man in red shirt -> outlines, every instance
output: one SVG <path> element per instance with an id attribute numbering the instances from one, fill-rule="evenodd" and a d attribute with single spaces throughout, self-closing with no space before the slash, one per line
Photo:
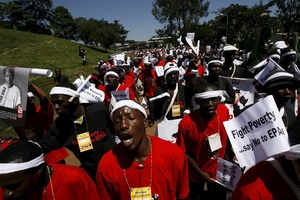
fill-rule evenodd
<path id="1" fill-rule="evenodd" d="M 186 154 L 188 158 L 189 168 L 190 190 L 190 199 L 201 199 L 204 195 L 204 184 L 207 183 L 208 193 L 208 199 L 216 199 L 221 200 L 226 198 L 226 188 L 212 181 L 216 179 L 217 161 L 217 157 L 224 158 L 226 149 L 227 139 L 226 131 L 222 122 L 229 120 L 229 112 L 226 106 L 219 103 L 222 94 L 220 90 L 217 90 L 216 86 L 207 83 L 196 88 L 195 101 L 201 107 L 185 116 L 178 125 L 178 131 L 176 143 Z M 216 147 L 212 146 L 217 143 Z"/>
<path id="2" fill-rule="evenodd" d="M 21 141 L 12 144 L 0 153 L 0 185 L 3 190 L 3 196 L 4 200 L 13 199 L 27 199 L 34 200 L 39 199 L 43 200 L 64 199 L 85 200 L 96 199 L 94 200 L 100 199 L 99 196 L 96 185 L 85 171 L 79 167 L 56 164 L 49 165 L 45 163 L 42 149 L 36 143 L 25 141 Z"/>
<path id="3" fill-rule="evenodd" d="M 162 200 L 179 199 L 187 199 L 189 192 L 188 184 L 187 161 L 186 157 L 182 151 L 175 145 L 169 142 L 153 136 L 146 135 L 147 119 L 147 115 L 145 110 L 142 106 L 135 102 L 130 100 L 122 100 L 117 103 L 111 113 L 111 117 L 114 123 L 115 131 L 121 141 L 116 147 L 103 156 L 99 164 L 96 178 L 101 199 L 105 200 L 109 199 L 116 200 L 120 199 L 127 200 L 136 198 L 143 199 L 158 199 Z"/>
<path id="4" fill-rule="evenodd" d="M 128 75 L 127 74 L 124 68 L 123 67 L 119 67 L 117 70 L 117 72 L 119 76 L 119 83 L 122 84 L 126 85 L 129 88 L 130 96 L 135 96 L 136 100 L 138 96 L 138 94 L 137 96 L 135 81 L 133 77 Z"/>
<path id="5" fill-rule="evenodd" d="M 104 79 L 105 79 L 105 86 L 98 89 L 101 89 L 105 94 L 104 104 L 109 108 L 111 107 L 111 101 L 112 97 L 111 92 L 114 91 L 124 91 L 129 87 L 126 85 L 118 83 L 120 78 L 119 75 L 115 70 L 108 70 L 110 71 L 106 72 Z M 132 95 L 128 90 L 129 94 L 129 99 L 134 100 L 136 100 L 134 95 Z"/>

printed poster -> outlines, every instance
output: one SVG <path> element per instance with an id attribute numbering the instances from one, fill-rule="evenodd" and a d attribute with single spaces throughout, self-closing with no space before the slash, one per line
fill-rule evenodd
<path id="1" fill-rule="evenodd" d="M 291 150 L 290 149 L 287 132 L 276 105 L 273 96 L 270 95 L 248 108 L 234 119 L 224 122 L 224 125 L 228 136 L 240 166 L 249 168 L 257 163 L 275 155 Z"/>
<path id="2" fill-rule="evenodd" d="M 0 66 L 0 124 L 7 126 L 11 126 L 16 127 L 25 125 L 26 109 L 27 102 L 28 82 L 28 78 L 30 73 L 32 69 L 31 68 L 11 67 L 4 66 Z"/>

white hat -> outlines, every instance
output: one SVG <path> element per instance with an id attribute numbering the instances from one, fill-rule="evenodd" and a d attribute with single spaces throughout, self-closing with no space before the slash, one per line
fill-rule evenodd
<path id="1" fill-rule="evenodd" d="M 76 91 L 69 88 L 63 87 L 53 87 L 50 92 L 50 95 L 54 95 L 57 94 L 71 96 L 71 97 L 73 96 L 78 97 L 79 95 L 77 91 L 76 93 Z"/>
<path id="2" fill-rule="evenodd" d="M 285 42 L 283 41 L 278 41 L 274 43 L 274 47 L 278 49 L 282 49 L 287 48 L 287 46 Z"/>
<path id="3" fill-rule="evenodd" d="M 231 45 L 227 45 L 222 49 L 225 51 L 237 51 L 238 50 L 235 46 Z"/>
<path id="4" fill-rule="evenodd" d="M 164 67 L 164 77 L 166 80 L 166 76 L 171 72 L 175 71 L 179 72 L 178 66 L 174 63 L 172 62 L 167 62 Z"/>

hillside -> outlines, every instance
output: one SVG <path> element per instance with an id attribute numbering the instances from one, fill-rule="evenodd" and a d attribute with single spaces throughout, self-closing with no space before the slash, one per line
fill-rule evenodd
<path id="1" fill-rule="evenodd" d="M 105 52 L 105 50 L 91 46 L 83 45 L 63 39 L 50 36 L 36 34 L 8 29 L 0 29 L 0 66 L 15 66 L 29 68 L 35 68 L 48 69 L 54 72 L 55 67 L 60 67 L 62 71 L 62 74 L 68 76 L 70 81 L 74 81 L 80 73 L 86 77 L 91 73 L 95 73 L 94 67 L 97 63 L 99 59 L 106 60 L 109 53 L 114 53 L 113 51 Z M 30 76 L 30 81 L 34 84 L 41 87 L 48 95 L 50 90 L 54 85 L 53 82 L 54 73 L 52 77 Z M 86 57 L 88 63 L 85 67 L 81 63 L 81 58 L 78 54 L 78 47 L 81 45 L 87 52 Z M 0 136 L 8 135 L 12 134 L 11 130 L 0 126 Z"/>
<path id="2" fill-rule="evenodd" d="M 16 66 L 28 68 L 34 68 L 49 69 L 54 72 L 55 67 L 60 67 L 64 75 L 69 76 L 71 81 L 75 80 L 76 74 L 81 73 L 87 76 L 90 73 L 95 72 L 94 67 L 99 59 L 106 60 L 109 53 L 114 53 L 110 52 L 106 53 L 103 49 L 96 47 L 84 45 L 51 36 L 42 35 L 8 29 L 0 29 L 0 39 L 1 43 L 0 48 L 0 66 Z M 50 78 L 46 77 L 31 76 L 30 79 L 34 84 L 45 87 L 49 90 L 48 83 L 53 87 L 53 77 Z M 87 50 L 86 58 L 87 58 L 88 63 L 85 67 L 81 63 L 81 58 L 78 54 L 78 48 L 80 45 Z"/>

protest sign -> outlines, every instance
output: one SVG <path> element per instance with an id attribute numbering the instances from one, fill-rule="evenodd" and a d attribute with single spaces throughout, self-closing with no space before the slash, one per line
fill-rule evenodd
<path id="1" fill-rule="evenodd" d="M 265 81 L 266 81 L 270 73 L 274 71 L 283 71 L 285 70 L 281 67 L 274 61 L 270 58 L 269 58 L 267 63 L 264 68 L 265 69 L 263 69 L 254 77 L 261 85 L 265 85 Z"/>
<path id="2" fill-rule="evenodd" d="M 223 159 L 218 157 L 218 165 L 216 177 L 216 182 L 222 185 L 228 189 L 232 191 L 234 190 L 242 174 L 241 168 L 236 164 Z"/>
<path id="3" fill-rule="evenodd" d="M 130 99 L 129 96 L 129 90 L 127 87 L 126 90 L 120 91 L 111 91 L 111 95 L 112 97 L 110 101 L 109 110 L 110 111 L 111 111 L 117 102 L 122 100 L 126 100 Z"/>
<path id="4" fill-rule="evenodd" d="M 82 76 L 74 81 L 73 83 L 77 88 L 77 92 L 79 93 L 80 97 L 80 102 L 83 103 L 102 103 L 104 100 L 105 96 L 104 92 L 98 89 L 93 85 L 89 82 L 91 75 L 90 75 L 84 80 L 83 76 Z"/>
<path id="5" fill-rule="evenodd" d="M 178 129 L 178 125 L 181 120 L 182 119 L 167 120 L 166 118 L 165 120 L 158 123 L 157 128 L 157 135 L 158 137 L 171 142 L 175 144 L 176 142 L 177 135 Z"/>
<path id="6" fill-rule="evenodd" d="M 11 67 L 5 66 L 0 66 L 0 124 L 16 127 L 23 126 L 25 125 L 26 113 L 27 98 L 28 86 L 28 82 L 29 74 L 31 74 L 32 68 Z M 32 75 L 37 75 L 36 73 Z"/>
<path id="7" fill-rule="evenodd" d="M 186 39 L 187 38 L 188 38 L 192 40 L 194 40 L 195 33 L 187 33 Z"/>
<path id="8" fill-rule="evenodd" d="M 164 67 L 162 66 L 155 66 L 155 71 L 158 77 L 160 77 L 164 75 Z"/>
<path id="9" fill-rule="evenodd" d="M 260 101 L 256 103 L 244 111 L 238 116 L 234 119 L 224 122 L 225 129 L 229 138 L 238 161 L 241 167 L 249 167 L 272 156 L 276 155 L 289 150 L 290 148 L 288 141 L 287 131 L 282 120 L 275 102 L 273 96 L 269 95 Z"/>
<path id="10" fill-rule="evenodd" d="M 253 104 L 254 102 L 255 96 L 254 98 L 255 91 L 255 87 L 253 83 L 255 79 L 244 78 L 240 78 L 226 77 L 221 76 L 222 78 L 227 79 L 235 91 L 235 96 L 236 96 L 234 104 L 226 104 L 227 108 L 229 109 L 230 119 L 232 119 L 240 113 L 245 107 Z"/>

